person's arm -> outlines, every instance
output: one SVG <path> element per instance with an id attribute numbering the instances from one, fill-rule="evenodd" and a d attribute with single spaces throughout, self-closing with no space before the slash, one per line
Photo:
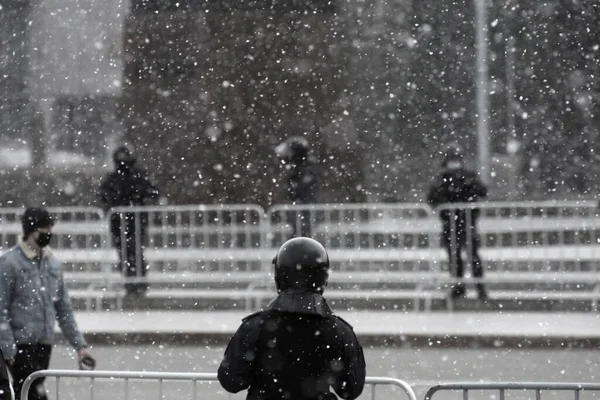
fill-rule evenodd
<path id="1" fill-rule="evenodd" d="M 98 190 L 98 200 L 102 208 L 106 211 L 112 207 L 113 203 L 113 196 L 111 193 L 109 180 L 106 178 L 102 180 L 102 181 L 100 186 Z"/>
<path id="2" fill-rule="evenodd" d="M 439 185 L 433 184 L 430 188 L 427 195 L 427 202 L 430 206 L 434 208 L 436 207 L 441 203 L 440 198 L 440 193 L 441 189 Z"/>
<path id="3" fill-rule="evenodd" d="M 137 170 L 133 177 L 132 187 L 133 191 L 132 196 L 135 200 L 137 205 L 148 205 L 147 200 L 154 200 L 158 199 L 160 195 L 160 191 L 152 184 L 148 175 L 145 170 Z"/>
<path id="4" fill-rule="evenodd" d="M 476 191 L 478 198 L 484 198 L 486 197 L 488 193 L 488 189 L 487 188 L 480 179 L 477 179 L 476 184 Z"/>
<path id="5" fill-rule="evenodd" d="M 6 360 L 13 360 L 16 354 L 16 347 L 14 337 L 10 323 L 10 310 L 12 299 L 15 279 L 15 275 L 13 266 L 7 263 L 3 258 L 0 262 L 0 348 Z"/>
<path id="6" fill-rule="evenodd" d="M 337 376 L 335 383 L 332 387 L 339 397 L 343 399 L 352 400 L 360 396 L 364 388 L 366 376 L 366 365 L 362 348 L 351 326 L 346 323 L 342 320 L 340 320 L 339 326 L 343 333 L 342 336 L 343 340 L 342 347 L 342 369 Z"/>
<path id="7" fill-rule="evenodd" d="M 56 317 L 59 325 L 65 337 L 74 348 L 79 351 L 87 347 L 85 340 L 78 327 L 75 319 L 72 305 L 65 286 L 62 271 L 60 271 L 58 286 L 58 299 L 54 304 L 56 312 Z"/>
<path id="8" fill-rule="evenodd" d="M 144 193 L 144 197 L 149 199 L 153 199 L 154 200 L 159 198 L 160 194 L 160 192 L 158 188 L 151 183 L 149 179 L 146 179 L 146 187 Z"/>
<path id="9" fill-rule="evenodd" d="M 472 173 L 468 181 L 470 184 L 468 185 L 469 201 L 476 201 L 487 196 L 488 190 L 484 183 L 479 178 L 475 173 Z"/>
<path id="10" fill-rule="evenodd" d="M 258 339 L 260 324 L 260 317 L 255 317 L 244 321 L 237 331 L 231 339 L 225 352 L 224 357 L 218 369 L 218 379 L 222 387 L 227 391 L 231 393 L 236 393 L 251 386 L 255 373 L 254 368 L 257 354 L 256 343 Z"/>

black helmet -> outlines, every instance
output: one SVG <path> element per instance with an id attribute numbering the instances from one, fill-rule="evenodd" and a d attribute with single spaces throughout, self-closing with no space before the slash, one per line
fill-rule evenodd
<path id="1" fill-rule="evenodd" d="M 113 156 L 113 160 L 116 166 L 119 167 L 121 166 L 130 167 L 134 165 L 136 161 L 136 158 L 132 151 L 126 146 L 120 146 L 114 151 Z"/>
<path id="2" fill-rule="evenodd" d="M 275 151 L 278 156 L 282 159 L 288 162 L 299 162 L 297 161 L 307 160 L 309 154 L 310 148 L 309 143 L 307 139 L 301 136 L 292 136 L 281 143 L 276 147 Z"/>
<path id="3" fill-rule="evenodd" d="M 299 289 L 303 291 L 322 294 L 328 282 L 329 270 L 329 257 L 324 247 L 318 242 L 312 239 L 305 237 L 298 237 L 289 240 L 282 245 L 277 254 L 273 260 L 275 280 L 278 291 L 280 292 L 287 289 Z"/>

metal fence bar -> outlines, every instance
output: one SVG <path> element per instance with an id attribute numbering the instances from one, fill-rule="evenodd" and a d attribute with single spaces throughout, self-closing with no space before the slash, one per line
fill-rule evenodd
<path id="1" fill-rule="evenodd" d="M 600 220 L 596 201 L 580 202 L 489 202 L 443 205 L 435 213 L 425 204 L 325 204 L 272 206 L 267 212 L 256 205 L 208 205 L 125 207 L 113 210 L 106 216 L 102 210 L 92 207 L 61 207 L 48 209 L 56 216 L 54 249 L 60 259 L 77 266 L 73 272 L 88 272 L 100 265 L 102 275 L 109 278 L 118 255 L 109 243 L 109 220 L 113 216 L 124 225 L 128 225 L 127 216 L 148 213 L 149 231 L 143 243 L 151 256 L 148 260 L 154 266 L 149 276 L 162 277 L 155 272 L 195 272 L 200 280 L 205 271 L 215 276 L 235 273 L 258 272 L 266 276 L 270 269 L 270 260 L 276 249 L 287 237 L 288 231 L 279 231 L 280 227 L 301 216 L 308 216 L 313 236 L 325 244 L 336 269 L 369 279 L 369 272 L 377 271 L 379 277 L 387 273 L 411 271 L 434 275 L 440 271 L 434 267 L 446 262 L 447 256 L 437 244 L 441 230 L 438 212 L 464 207 L 468 210 L 480 208 L 479 231 L 487 238 L 481 242 L 482 257 L 498 271 L 538 272 L 541 268 L 546 272 L 593 272 L 598 270 Z M 15 244 L 21 232 L 20 215 L 25 208 L 0 208 L 1 241 L 4 247 Z M 142 241 L 141 223 L 137 221 L 131 228 Z M 468 251 L 475 245 L 476 238 L 467 230 Z M 127 247 L 123 246 L 122 257 L 127 261 Z M 123 230 L 120 234 L 123 244 L 127 241 Z M 135 257 L 140 265 L 141 256 L 138 252 Z M 458 228 L 453 220 L 454 232 Z"/>
<path id="2" fill-rule="evenodd" d="M 159 385 L 159 399 L 163 399 L 163 381 L 190 381 L 193 386 L 192 392 L 195 400 L 197 397 L 197 383 L 202 381 L 211 382 L 217 381 L 217 373 L 188 373 L 166 372 L 130 371 L 93 371 L 71 370 L 41 370 L 33 373 L 27 377 L 23 383 L 20 400 L 27 400 L 33 382 L 39 378 L 56 378 L 57 382 L 56 396 L 56 400 L 60 400 L 60 395 L 58 387 L 61 378 L 67 378 L 90 379 L 90 390 L 93 391 L 94 383 L 100 379 L 109 379 L 111 380 L 122 379 L 124 383 L 124 398 L 129 400 L 130 390 L 130 382 L 134 380 L 145 380 L 158 381 Z M 408 400 L 417 400 L 415 393 L 411 386 L 407 383 L 399 379 L 384 377 L 366 377 L 365 385 L 373 385 L 372 394 L 375 395 L 375 387 L 379 385 L 389 385 L 397 387 L 401 390 Z M 376 396 L 371 398 L 375 400 Z"/>
<path id="3" fill-rule="evenodd" d="M 484 253 L 495 255 L 499 270 L 513 271 L 512 265 L 527 262 L 525 270 L 532 272 L 539 271 L 540 266 L 544 272 L 575 272 L 583 270 L 583 266 L 595 263 L 596 246 L 592 239 L 600 229 L 600 218 L 595 217 L 597 206 L 595 202 L 525 202 L 521 203 L 501 202 L 484 202 L 480 203 L 447 204 L 441 206 L 435 211 L 453 213 L 460 209 L 466 213 L 465 224 L 473 221 L 472 213 L 477 209 L 481 210 L 481 216 L 478 221 L 480 234 L 486 239 L 481 242 L 481 248 Z M 453 218 L 449 222 L 452 234 L 451 243 L 456 235 Z M 587 237 L 585 241 L 577 240 L 583 236 Z M 463 235 L 469 236 L 468 228 Z M 511 254 L 509 250 L 516 250 Z M 523 258 L 530 254 L 530 258 Z"/>
<path id="4" fill-rule="evenodd" d="M 504 398 L 506 391 L 515 390 L 531 390 L 536 392 L 536 400 L 541 400 L 541 390 L 566 391 L 574 391 L 576 399 L 580 391 L 600 391 L 600 384 L 592 383 L 573 383 L 567 382 L 563 383 L 551 382 L 492 382 L 488 383 L 484 382 L 459 382 L 457 383 L 449 383 L 436 385 L 430 388 L 426 393 L 424 399 L 429 400 L 437 393 L 443 391 L 462 391 L 467 394 L 464 400 L 468 400 L 468 391 L 477 390 L 496 390 L 500 392 L 500 400 Z"/>
<path id="5" fill-rule="evenodd" d="M 121 207 L 112 209 L 108 215 L 135 215 L 133 238 L 138 248 L 143 247 L 153 272 L 166 272 L 159 269 L 174 266 L 177 272 L 212 272 L 225 273 L 233 271 L 245 271 L 260 270 L 263 266 L 256 266 L 256 262 L 263 250 L 264 210 L 258 206 L 252 205 L 192 205 L 188 206 L 161 206 Z M 145 260 L 137 251 L 135 255 L 136 265 Z M 198 264 L 205 268 L 197 268 Z M 149 242 L 145 236 L 150 236 Z"/>
<path id="6" fill-rule="evenodd" d="M 389 270 L 402 261 L 404 268 L 418 270 L 417 264 L 423 264 L 423 260 L 427 260 L 428 266 L 430 256 L 426 247 L 420 246 L 420 240 L 403 240 L 406 235 L 418 238 L 422 235 L 428 238 L 432 221 L 430 208 L 423 204 L 379 203 L 352 203 L 348 204 L 275 205 L 267 210 L 267 218 L 274 239 L 270 244 L 273 249 L 279 247 L 287 237 L 277 234 L 281 224 L 287 222 L 287 230 L 290 230 L 290 220 L 295 221 L 299 215 L 310 214 L 311 235 L 331 251 L 330 257 L 334 263 L 334 268 L 344 271 L 373 270 Z M 425 242 L 432 243 L 431 239 Z"/>

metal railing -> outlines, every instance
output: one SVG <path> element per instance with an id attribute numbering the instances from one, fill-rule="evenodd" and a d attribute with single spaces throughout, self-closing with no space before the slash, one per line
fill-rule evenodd
<path id="1" fill-rule="evenodd" d="M 600 215 L 597 202 L 489 202 L 443 205 L 434 211 L 447 222 L 442 225 L 443 242 L 448 248 L 449 270 L 456 270 L 459 253 L 464 252 L 463 263 L 467 268 L 478 261 L 473 257 L 479 252 L 486 265 L 486 270 L 553 272 L 600 272 Z"/>
<path id="2" fill-rule="evenodd" d="M 437 275 L 452 266 L 454 258 L 448 256 L 438 240 L 443 230 L 440 213 L 464 209 L 464 224 L 474 223 L 478 228 L 477 233 L 465 228 L 452 219 L 448 228 L 457 253 L 457 242 L 464 242 L 460 252 L 465 252 L 464 270 L 467 274 L 471 271 L 473 247 L 478 247 L 486 272 L 600 272 L 600 220 L 596 202 L 490 202 L 444 205 L 434 211 L 424 204 L 343 204 L 277 205 L 265 210 L 255 205 L 208 205 L 129 207 L 113 209 L 107 216 L 97 207 L 66 207 L 49 209 L 56 218 L 52 246 L 56 254 L 66 265 L 65 272 L 90 280 L 95 276 L 119 278 L 118 267 L 119 257 L 110 237 L 110 219 L 129 228 L 116 231 L 119 240 L 131 245 L 121 247 L 120 256 L 124 259 L 132 258 L 136 276 L 142 275 L 138 269 L 150 264 L 150 275 L 158 278 L 165 274 L 185 274 L 190 279 L 203 279 L 211 275 L 228 276 L 262 273 L 266 276 L 271 267 L 271 260 L 278 246 L 296 231 L 306 229 L 329 250 L 334 272 L 383 274 L 408 273 Z M 5 250 L 16 243 L 21 232 L 20 216 L 24 208 L 0 208 L 0 242 Z M 477 209 L 478 219 L 472 214 Z"/>
<path id="3" fill-rule="evenodd" d="M 573 400 L 580 400 L 582 392 L 589 391 L 600 391 L 600 384 L 590 383 L 567 383 L 545 382 L 505 382 L 485 383 L 465 382 L 463 383 L 451 383 L 436 385 L 430 388 L 425 395 L 424 400 L 431 400 L 434 395 L 443 391 L 462 391 L 462 400 L 469 400 L 469 392 L 476 391 L 496 391 L 498 395 L 498 400 L 505 400 L 507 391 L 533 391 L 535 395 L 535 400 L 542 400 L 542 391 L 562 391 L 573 392 Z"/>
<path id="4" fill-rule="evenodd" d="M 323 204 L 301 205 L 276 205 L 267 210 L 267 218 L 270 234 L 266 248 L 277 248 L 286 240 L 295 235 L 308 234 L 323 244 L 328 251 L 334 269 L 345 271 L 372 270 L 398 270 L 427 271 L 431 270 L 430 246 L 432 237 L 437 238 L 439 234 L 435 219 L 432 219 L 430 208 L 423 204 L 409 204 L 371 203 L 369 204 Z"/>
<path id="5" fill-rule="evenodd" d="M 217 382 L 217 373 L 185 373 L 163 372 L 129 371 L 89 371 L 67 370 L 41 370 L 33 373 L 27 377 L 23 384 L 20 399 L 27 400 L 29 392 L 35 380 L 39 378 L 56 378 L 54 400 L 62 400 L 60 380 L 67 378 L 84 379 L 89 380 L 88 393 L 88 400 L 94 400 L 96 396 L 96 382 L 101 379 L 108 380 L 113 384 L 118 380 L 123 381 L 123 390 L 121 399 L 126 400 L 132 399 L 132 381 L 154 381 L 159 386 L 156 390 L 153 385 L 149 387 L 143 398 L 148 399 L 155 398 L 161 400 L 168 389 L 164 386 L 166 381 L 175 381 L 184 382 L 190 385 L 190 399 L 197 399 L 201 392 L 198 387 L 198 382 Z M 370 395 L 372 400 L 377 400 L 377 388 L 384 385 L 397 387 L 408 400 L 417 400 L 416 395 L 410 385 L 399 379 L 383 377 L 366 377 L 365 384 L 371 386 Z M 182 394 L 178 392 L 178 398 L 184 398 Z"/>
<path id="6" fill-rule="evenodd" d="M 250 272 L 260 271 L 264 264 L 257 250 L 262 250 L 264 242 L 264 209 L 255 205 L 193 205 L 187 206 L 143 207 L 122 207 L 112 209 L 108 214 L 107 218 L 113 241 L 119 253 L 120 262 L 128 262 L 133 265 L 133 276 L 143 276 L 142 270 L 147 264 L 146 255 L 152 260 L 155 268 L 166 272 L 180 270 L 199 273 L 243 271 Z"/>

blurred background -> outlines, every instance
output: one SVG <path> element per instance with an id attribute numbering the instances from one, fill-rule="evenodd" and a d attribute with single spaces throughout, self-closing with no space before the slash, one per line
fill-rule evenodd
<path id="1" fill-rule="evenodd" d="M 558 0 L 483 1 L 477 0 L 290 0 L 282 3 L 272 0 L 0 0 L 0 205 L 5 207 L 44 203 L 51 206 L 94 205 L 100 177 L 112 168 L 111 153 L 122 142 L 135 147 L 139 160 L 162 191 L 168 204 L 225 203 L 252 203 L 267 207 L 286 198 L 277 180 L 279 164 L 273 148 L 289 135 L 305 135 L 317 155 L 321 180 L 318 202 L 422 202 L 427 187 L 438 168 L 443 147 L 458 141 L 490 187 L 490 200 L 577 199 L 594 198 L 597 190 L 600 113 L 600 43 L 596 31 L 600 23 L 600 5 L 594 1 Z"/>

